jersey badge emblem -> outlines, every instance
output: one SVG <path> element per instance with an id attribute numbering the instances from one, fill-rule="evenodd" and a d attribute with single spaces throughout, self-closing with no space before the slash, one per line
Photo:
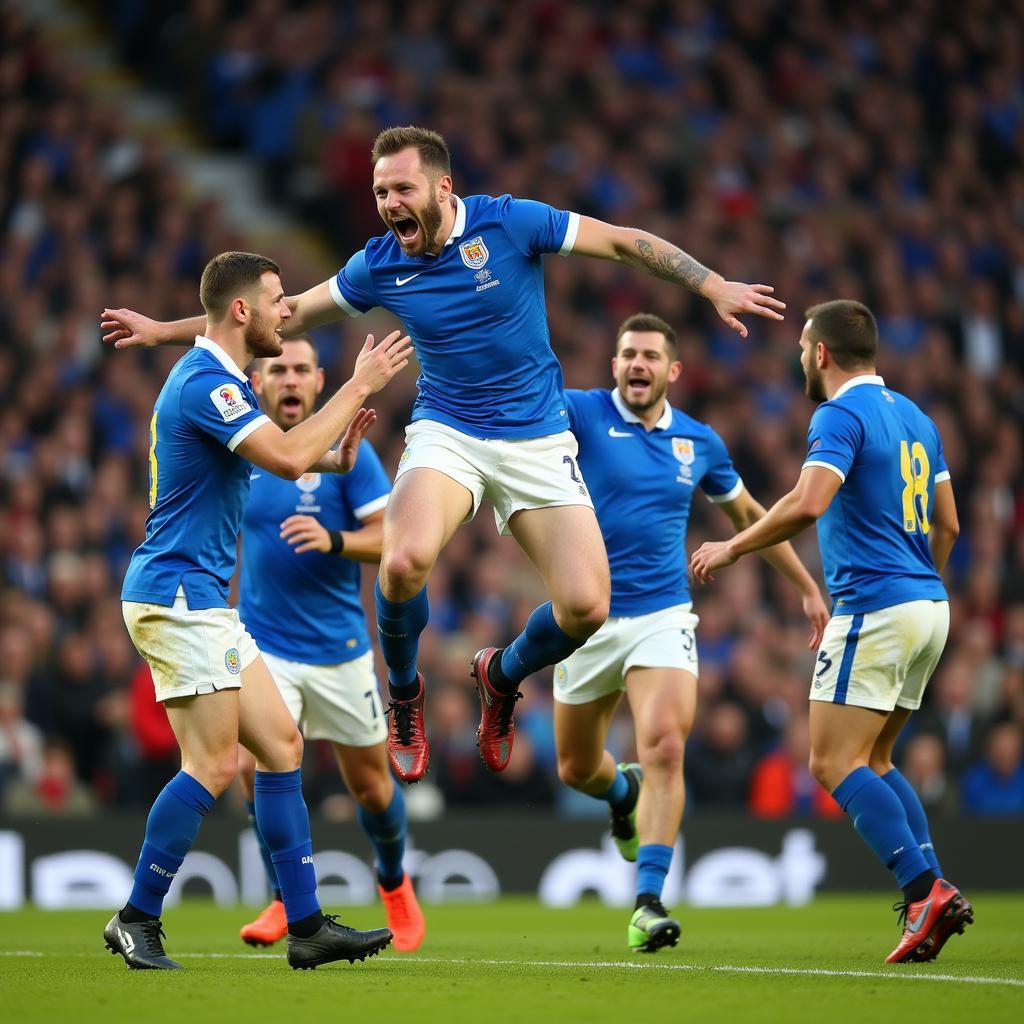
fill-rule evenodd
<path id="1" fill-rule="evenodd" d="M 688 466 L 693 464 L 695 460 L 694 442 L 690 439 L 686 438 L 672 438 L 673 453 L 674 457 L 684 466 Z"/>
<path id="2" fill-rule="evenodd" d="M 459 250 L 462 261 L 469 269 L 479 270 L 486 264 L 489 257 L 489 252 L 481 236 L 477 236 L 459 245 Z"/>
<path id="3" fill-rule="evenodd" d="M 230 422 L 253 409 L 241 392 L 237 385 L 230 383 L 226 383 L 219 386 L 210 392 L 210 398 L 218 412 L 225 422 Z"/>
<path id="4" fill-rule="evenodd" d="M 297 488 L 304 493 L 308 493 L 316 490 L 320 487 L 322 478 L 320 473 L 313 473 L 307 472 L 295 481 Z"/>
<path id="5" fill-rule="evenodd" d="M 233 647 L 228 650 L 225 655 L 225 665 L 229 673 L 233 675 L 239 674 L 240 670 L 240 657 L 238 649 Z"/>

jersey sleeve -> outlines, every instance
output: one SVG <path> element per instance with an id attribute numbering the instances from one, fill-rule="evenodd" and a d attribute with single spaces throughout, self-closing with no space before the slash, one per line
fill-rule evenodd
<path id="1" fill-rule="evenodd" d="M 364 249 L 354 254 L 329 282 L 330 291 L 334 302 L 348 315 L 352 317 L 361 315 L 379 304 L 375 296 Z"/>
<path id="2" fill-rule="evenodd" d="M 812 417 L 808 432 L 808 452 L 802 468 L 818 466 L 832 470 L 844 483 L 863 441 L 863 430 L 860 421 L 851 413 L 836 405 L 824 402 L 816 411 Z"/>
<path id="3" fill-rule="evenodd" d="M 500 205 L 500 216 L 507 235 L 515 247 L 526 256 L 537 256 L 544 253 L 556 253 L 565 257 L 572 251 L 578 231 L 580 218 L 578 213 L 559 210 L 537 201 L 518 199 L 507 196 L 502 198 Z"/>
<path id="4" fill-rule="evenodd" d="M 726 503 L 734 500 L 743 490 L 744 485 L 733 464 L 724 442 L 716 432 L 710 429 L 707 441 L 708 449 L 708 465 L 699 483 L 708 500 L 716 504 Z"/>
<path id="5" fill-rule="evenodd" d="M 940 433 L 937 427 L 933 424 L 937 456 L 935 465 L 933 482 L 937 483 L 951 480 L 951 475 L 945 459 L 943 446 Z"/>
<path id="6" fill-rule="evenodd" d="M 391 483 L 374 448 L 368 441 L 362 440 L 356 462 L 351 472 L 344 477 L 346 499 L 355 517 L 361 520 L 385 507 L 391 490 Z"/>
<path id="7" fill-rule="evenodd" d="M 578 427 L 582 426 L 585 419 L 585 392 L 568 388 L 565 392 L 566 407 L 569 429 L 576 432 Z"/>
<path id="8" fill-rule="evenodd" d="M 201 432 L 211 436 L 232 451 L 256 430 L 270 421 L 241 383 L 223 371 L 211 370 L 196 374 L 185 383 L 180 393 L 180 406 L 183 419 Z"/>

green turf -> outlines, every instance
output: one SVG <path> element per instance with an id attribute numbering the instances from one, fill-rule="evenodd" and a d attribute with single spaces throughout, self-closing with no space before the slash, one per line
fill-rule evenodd
<path id="1" fill-rule="evenodd" d="M 292 972 L 281 957 L 249 952 L 236 937 L 247 914 L 192 901 L 167 913 L 168 951 L 187 965 L 183 972 L 130 972 L 103 948 L 101 933 L 107 917 L 102 912 L 0 912 L 0 1016 L 6 1021 L 102 1021 L 121 1024 L 138 1016 L 147 1024 L 264 1021 L 298 1024 L 320 1020 L 398 1024 L 537 1022 L 784 1021 L 788 1024 L 887 1021 L 1024 1021 L 1024 895 L 983 894 L 975 899 L 976 925 L 950 940 L 941 958 L 932 964 L 888 968 L 881 962 L 898 937 L 888 895 L 822 898 L 804 909 L 680 910 L 684 932 L 679 947 L 649 957 L 626 952 L 628 912 L 591 904 L 565 911 L 543 910 L 534 901 L 509 899 L 490 905 L 427 907 L 428 938 L 416 955 L 387 953 L 359 965 L 331 965 L 312 972 Z M 732 967 L 871 972 L 865 977 L 731 971 Z M 342 919 L 362 928 L 382 924 L 379 907 L 351 909 Z M 1004 979 L 1017 984 L 983 984 L 968 978 Z M 919 980 L 940 975 L 957 977 L 955 982 Z M 232 954 L 223 958 L 189 956 L 201 953 Z M 8 955 L 16 951 L 38 952 L 39 956 Z"/>

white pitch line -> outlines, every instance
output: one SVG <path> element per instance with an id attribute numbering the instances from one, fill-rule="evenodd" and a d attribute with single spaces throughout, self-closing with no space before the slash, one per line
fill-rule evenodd
<path id="1" fill-rule="evenodd" d="M 1024 979 L 966 975 L 909 973 L 914 969 L 909 967 L 906 973 L 896 972 L 733 965 L 679 964 L 626 961 L 550 961 L 413 957 L 386 957 L 374 960 L 375 965 L 405 966 L 428 965 L 476 965 L 578 969 L 612 969 L 725 973 L 739 974 L 871 978 L 888 980 L 1024 987 Z M 174 954 L 182 959 L 197 959 L 284 960 L 284 953 L 244 953 L 189 952 Z M 94 953 L 45 953 L 38 951 L 20 950 L 0 951 L 0 957 L 33 957 L 56 956 L 93 957 Z"/>

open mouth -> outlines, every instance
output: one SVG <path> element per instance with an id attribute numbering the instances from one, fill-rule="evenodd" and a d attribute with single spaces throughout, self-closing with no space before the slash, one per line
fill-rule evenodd
<path id="1" fill-rule="evenodd" d="M 418 231 L 418 223 L 412 218 L 400 218 L 392 221 L 392 225 L 400 240 L 406 243 L 410 243 L 415 237 Z"/>
<path id="2" fill-rule="evenodd" d="M 280 405 L 283 410 L 298 411 L 301 409 L 301 400 L 296 396 L 286 396 L 281 399 Z"/>
<path id="3" fill-rule="evenodd" d="M 630 377 L 627 382 L 629 387 L 636 390 L 643 389 L 649 387 L 650 381 L 646 379 L 637 377 Z"/>

